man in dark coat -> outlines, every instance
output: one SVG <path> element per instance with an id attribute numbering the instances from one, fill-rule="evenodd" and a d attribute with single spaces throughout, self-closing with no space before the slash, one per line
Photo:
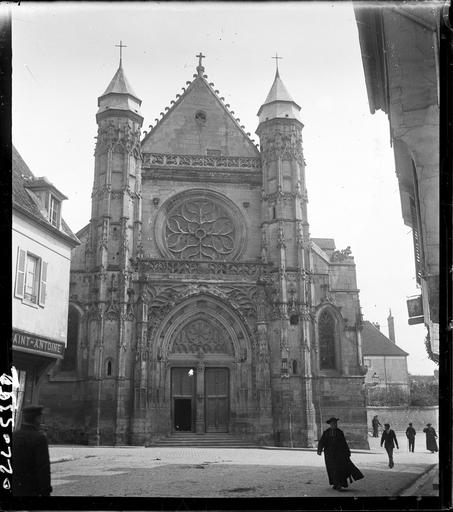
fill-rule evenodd
<path id="1" fill-rule="evenodd" d="M 435 430 L 431 425 L 429 422 L 426 427 L 422 430 L 426 435 L 426 446 L 427 450 L 431 451 L 431 453 L 438 452 L 438 448 L 436 438 L 438 437 Z"/>
<path id="2" fill-rule="evenodd" d="M 12 480 L 12 488 L 14 496 L 50 496 L 52 490 L 51 483 L 49 454 L 47 438 L 43 433 L 39 431 L 41 417 L 43 406 L 35 405 L 23 407 L 21 428 L 12 433 L 12 467 L 13 471 Z"/>
<path id="3" fill-rule="evenodd" d="M 409 452 L 414 452 L 415 440 L 416 432 L 412 425 L 412 423 L 408 423 L 410 424 L 406 430 L 406 435 L 408 439 L 409 448 Z"/>
<path id="4" fill-rule="evenodd" d="M 399 450 L 398 442 L 394 431 L 390 427 L 389 423 L 384 424 L 385 429 L 382 434 L 380 446 L 382 447 L 383 443 L 386 451 L 387 451 L 389 459 L 389 468 L 394 468 L 393 454 L 393 450 L 395 446 Z"/>
<path id="5" fill-rule="evenodd" d="M 379 416 L 375 415 L 372 420 L 373 437 L 377 438 L 378 436 L 378 427 L 381 426 L 380 421 L 379 423 L 378 417 Z"/>
<path id="6" fill-rule="evenodd" d="M 330 485 L 333 485 L 333 489 L 340 490 L 344 487 L 348 487 L 348 477 L 352 484 L 352 479 L 357 480 L 363 478 L 363 475 L 358 468 L 354 465 L 350 459 L 350 450 L 346 441 L 343 433 L 337 426 L 338 418 L 332 417 L 326 421 L 331 427 L 324 431 L 318 444 L 317 452 L 320 456 L 324 450 L 326 468 Z"/>

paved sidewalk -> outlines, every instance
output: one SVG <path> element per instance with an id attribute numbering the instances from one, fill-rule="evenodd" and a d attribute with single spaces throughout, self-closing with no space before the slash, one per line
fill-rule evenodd
<path id="1" fill-rule="evenodd" d="M 318 456 L 315 451 L 302 451 L 295 449 L 257 449 L 173 447 L 119 447 L 51 446 L 53 496 L 105 496 L 244 497 L 307 496 L 311 497 L 344 495 L 353 496 L 384 496 L 399 495 L 416 482 L 419 477 L 437 463 L 437 456 L 426 452 L 407 453 L 402 450 L 395 452 L 395 468 L 389 469 L 385 450 L 374 448 L 374 441 L 371 437 L 373 449 L 368 452 L 352 453 L 352 459 L 366 477 L 340 492 L 332 490 L 328 484 L 323 457 Z"/>

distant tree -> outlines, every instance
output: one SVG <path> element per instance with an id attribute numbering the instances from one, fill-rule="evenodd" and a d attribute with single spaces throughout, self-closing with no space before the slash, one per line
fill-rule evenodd
<path id="1" fill-rule="evenodd" d="M 409 404 L 412 406 L 431 406 L 438 405 L 439 399 L 439 389 L 438 382 L 433 380 L 429 382 L 423 382 L 412 379 L 410 385 L 410 400 Z"/>

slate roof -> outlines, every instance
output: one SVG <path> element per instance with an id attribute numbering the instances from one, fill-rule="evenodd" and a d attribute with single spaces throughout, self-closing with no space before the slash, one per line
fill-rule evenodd
<path id="1" fill-rule="evenodd" d="M 312 237 L 311 239 L 317 246 L 323 250 L 335 250 L 335 244 L 334 239 L 328 238 L 314 238 Z"/>
<path id="2" fill-rule="evenodd" d="M 61 229 L 55 228 L 42 213 L 39 201 L 32 192 L 26 189 L 26 185 L 28 180 L 33 182 L 37 181 L 27 165 L 15 147 L 13 145 L 12 154 L 12 199 L 13 207 L 33 218 L 37 222 L 58 235 L 64 235 L 72 240 L 77 246 L 80 242 L 68 226 L 62 218 L 61 220 Z M 40 178 L 43 183 L 51 183 L 46 179 Z"/>
<path id="3" fill-rule="evenodd" d="M 364 357 L 369 356 L 407 356 L 409 354 L 403 350 L 394 343 L 370 322 L 368 321 L 363 321 L 362 340 L 362 352 Z"/>
<path id="4" fill-rule="evenodd" d="M 279 75 L 278 69 L 277 71 L 273 83 L 266 99 L 263 105 L 273 102 L 278 101 L 295 102 L 290 95 L 285 86 Z"/>
<path id="5" fill-rule="evenodd" d="M 122 94 L 127 94 L 133 97 L 141 103 L 141 101 L 133 90 L 125 75 L 123 68 L 122 69 L 121 63 L 110 83 L 105 91 L 101 96 L 101 97 L 111 93 Z"/>

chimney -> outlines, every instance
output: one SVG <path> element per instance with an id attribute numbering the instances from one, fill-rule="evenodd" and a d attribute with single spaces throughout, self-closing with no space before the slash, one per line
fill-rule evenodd
<path id="1" fill-rule="evenodd" d="M 389 315 L 387 319 L 388 323 L 389 339 L 394 343 L 396 343 L 395 338 L 394 318 L 392 315 L 391 310 L 390 308 L 389 310 Z"/>

